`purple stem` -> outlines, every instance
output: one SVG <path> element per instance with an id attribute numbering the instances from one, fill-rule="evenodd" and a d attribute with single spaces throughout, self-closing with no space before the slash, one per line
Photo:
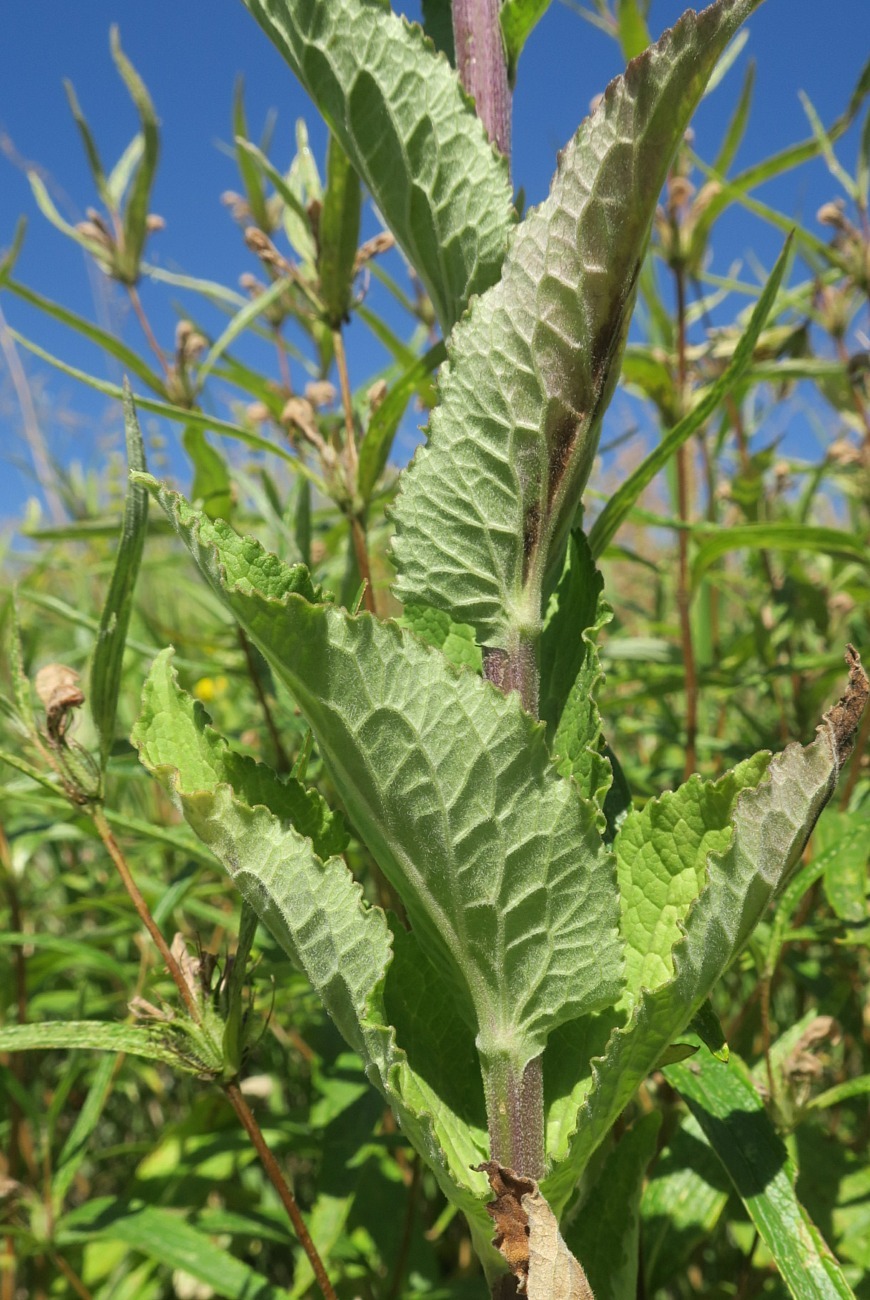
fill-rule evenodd
<path id="1" fill-rule="evenodd" d="M 489 136 L 501 153 L 510 159 L 511 139 L 511 96 L 508 80 L 506 57 L 499 20 L 500 0 L 452 0 L 452 14 L 457 67 L 463 87 L 475 100 L 477 112 Z"/>

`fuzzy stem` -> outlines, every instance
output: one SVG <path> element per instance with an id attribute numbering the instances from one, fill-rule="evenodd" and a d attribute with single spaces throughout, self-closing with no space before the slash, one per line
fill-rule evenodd
<path id="1" fill-rule="evenodd" d="M 502 154 L 509 158 L 511 149 L 511 99 L 504 46 L 499 19 L 500 0 L 452 0 L 452 15 L 457 67 L 463 87 L 474 98 L 477 112 L 490 138 Z"/>
<path id="2" fill-rule="evenodd" d="M 545 1173 L 544 1136 L 543 1078 L 541 1057 L 533 1058 L 520 1073 L 506 1056 L 499 1055 L 483 1063 L 484 1088 L 492 1159 L 525 1177 L 539 1179 Z"/>
<path id="3" fill-rule="evenodd" d="M 686 528 L 680 528 L 678 535 L 678 566 L 677 597 L 685 678 L 686 702 L 686 733 L 684 777 L 686 781 L 697 769 L 698 689 L 697 671 L 690 616 L 689 538 Z M 678 410 L 681 417 L 685 412 L 687 387 L 685 272 L 681 262 L 674 266 L 677 303 Z M 681 523 L 688 523 L 690 502 L 689 475 L 690 471 L 688 446 L 684 443 L 678 450 L 676 455 L 678 512 Z"/>

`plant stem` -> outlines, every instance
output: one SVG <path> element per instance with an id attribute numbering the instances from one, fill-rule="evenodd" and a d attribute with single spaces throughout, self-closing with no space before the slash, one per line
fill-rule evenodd
<path id="1" fill-rule="evenodd" d="M 134 880 L 125 859 L 109 826 L 102 808 L 98 806 L 91 809 L 91 819 L 132 901 L 137 914 L 154 942 L 176 986 L 184 1004 L 192 1018 L 197 1024 L 201 1024 L 201 1014 L 193 991 L 189 988 L 180 967 L 153 918 L 146 902 Z"/>
<path id="2" fill-rule="evenodd" d="M 533 718 L 538 718 L 539 700 L 539 676 L 535 641 L 519 636 L 509 649 L 491 648 L 485 650 L 483 668 L 485 678 L 505 694 L 515 691 L 519 694 L 524 708 Z"/>
<path id="3" fill-rule="evenodd" d="M 372 580 L 367 538 L 367 532 L 364 521 L 361 517 L 353 513 L 348 513 L 347 517 L 359 573 L 364 584 L 363 601 L 368 612 L 377 616 L 377 605 Z"/>
<path id="4" fill-rule="evenodd" d="M 139 298 L 138 291 L 134 285 L 127 285 L 129 299 L 144 334 L 161 367 L 165 379 L 169 379 L 169 367 L 157 341 Z"/>
<path id="5" fill-rule="evenodd" d="M 682 527 L 678 533 L 677 601 L 680 625 L 681 646 L 685 675 L 686 707 L 686 736 L 683 780 L 687 780 L 697 769 L 698 683 L 690 616 L 690 582 L 688 549 L 689 545 L 688 530 Z M 682 264 L 678 261 L 673 267 L 676 287 L 677 315 L 678 412 L 680 417 L 684 414 L 687 383 L 686 348 L 686 307 L 685 274 Z M 688 522 L 689 508 L 689 450 L 684 443 L 678 450 L 676 456 L 678 512 L 680 520 L 684 524 Z"/>
<path id="6" fill-rule="evenodd" d="M 870 708 L 866 708 L 864 712 L 860 728 L 856 738 L 850 764 L 849 774 L 843 790 L 840 802 L 841 809 L 847 809 L 860 773 L 862 758 L 870 740 Z"/>
<path id="7" fill-rule="evenodd" d="M 492 1159 L 528 1178 L 541 1178 L 545 1172 L 543 1083 L 542 1060 L 538 1057 L 529 1062 L 520 1075 L 505 1055 L 483 1063 L 484 1088 Z"/>
<path id="8" fill-rule="evenodd" d="M 257 1152 L 262 1164 L 290 1219 L 311 1266 L 325 1300 L 338 1300 L 330 1282 L 320 1256 L 311 1238 L 294 1196 L 277 1162 L 268 1147 L 259 1126 L 236 1081 L 224 1084 L 224 1091 Z"/>
<path id="9" fill-rule="evenodd" d="M 421 1166 L 420 1156 L 415 1154 L 412 1164 L 411 1180 L 407 1195 L 405 1218 L 401 1240 L 394 1267 L 393 1276 L 388 1295 L 388 1300 L 399 1300 L 401 1294 L 410 1248 L 420 1186 Z"/>
<path id="10" fill-rule="evenodd" d="M 452 0 L 452 16 L 457 68 L 463 87 L 474 98 L 477 112 L 489 137 L 503 155 L 510 159 L 511 143 L 511 98 L 504 47 L 499 18 L 500 0 Z"/>

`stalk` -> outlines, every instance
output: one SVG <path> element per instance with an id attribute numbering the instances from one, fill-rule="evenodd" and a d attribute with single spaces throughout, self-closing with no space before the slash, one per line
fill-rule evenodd
<path id="1" fill-rule="evenodd" d="M 502 154 L 509 158 L 511 149 L 511 98 L 505 53 L 499 20 L 500 0 L 452 0 L 452 15 L 457 67 L 463 87 L 474 98 L 477 112 L 490 138 Z"/>

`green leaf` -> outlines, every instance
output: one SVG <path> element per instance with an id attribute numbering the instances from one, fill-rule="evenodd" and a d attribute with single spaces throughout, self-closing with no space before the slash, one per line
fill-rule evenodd
<path id="1" fill-rule="evenodd" d="M 359 242 L 361 203 L 361 188 L 358 175 L 335 136 L 330 134 L 327 155 L 327 176 L 319 224 L 319 252 L 317 265 L 321 294 L 329 325 L 336 330 L 346 321 L 351 306 L 355 259 Z"/>
<path id="2" fill-rule="evenodd" d="M 406 369 L 404 373 L 391 387 L 384 400 L 371 417 L 360 447 L 357 480 L 358 491 L 363 501 L 369 501 L 387 464 L 394 439 L 410 399 L 447 355 L 443 343 L 438 343 Z"/>
<path id="3" fill-rule="evenodd" d="M 819 822 L 814 840 L 815 852 L 828 858 L 823 877 L 826 898 L 835 914 L 843 921 L 858 924 L 868 919 L 868 859 L 870 852 L 870 802 L 865 801 L 861 806 L 851 811 L 829 808 Z"/>
<path id="4" fill-rule="evenodd" d="M 201 390 L 207 376 L 235 339 L 253 322 L 278 301 L 287 290 L 290 283 L 288 279 L 278 278 L 260 294 L 245 303 L 234 316 L 211 347 L 196 371 L 197 391 Z"/>
<path id="5" fill-rule="evenodd" d="M 301 458 L 285 450 L 280 444 L 254 434 L 243 427 L 207 414 L 196 409 L 178 406 L 136 394 L 135 399 L 138 408 L 172 420 L 230 437 L 256 450 L 269 453 L 289 463 L 296 472 L 305 476 L 326 494 L 326 489 L 319 475 Z M 10 328 L 9 334 L 26 349 L 57 369 L 93 389 L 118 400 L 123 400 L 123 389 L 115 384 L 100 380 L 61 361 Z"/>
<path id="6" fill-rule="evenodd" d="M 666 1078 L 680 1091 L 708 1141 L 720 1159 L 757 1230 L 773 1258 L 794 1300 L 854 1300 L 854 1294 L 820 1233 L 798 1201 L 794 1189 L 796 1170 L 740 1060 L 733 1055 L 728 1065 L 702 1055 L 688 1063 L 666 1067 Z"/>
<path id="7" fill-rule="evenodd" d="M 640 1083 L 687 1024 L 746 941 L 774 894 L 785 886 L 799 861 L 819 814 L 833 792 L 840 769 L 844 742 L 837 708 L 822 721 L 815 741 L 805 749 L 794 743 L 768 763 L 766 753 L 754 756 L 718 782 L 704 784 L 697 778 L 625 819 L 615 841 L 621 889 L 622 921 L 627 950 L 627 984 L 623 1004 L 630 1012 L 624 1025 L 616 1028 L 594 1065 L 570 1151 L 556 1151 L 558 1165 L 542 1185 L 550 1203 L 560 1207 L 589 1158 Z M 646 903 L 645 890 L 657 905 Z"/>
<path id="8" fill-rule="evenodd" d="M 511 196 L 506 162 L 495 153 L 445 57 L 436 55 L 419 30 L 370 0 L 252 0 L 244 1 L 299 78 L 371 193 L 377 207 L 428 290 L 445 335 L 465 309 L 471 295 L 489 287 L 498 279 L 511 221 Z"/>
<path id="9" fill-rule="evenodd" d="M 616 382 L 638 276 L 660 190 L 672 157 L 719 53 L 758 0 L 721 0 L 698 16 L 691 12 L 609 87 L 602 101 L 564 151 L 547 200 L 516 229 L 499 284 L 477 299 L 451 336 L 428 441 L 405 474 L 395 509 L 397 594 L 404 603 L 420 603 L 445 610 L 454 621 L 471 623 L 481 644 L 510 649 L 540 632 L 542 591 L 547 571 L 558 566 L 596 452 L 601 419 Z"/>
<path id="10" fill-rule="evenodd" d="M 132 480 L 128 484 L 120 542 L 109 588 L 102 614 L 90 671 L 90 709 L 99 738 L 101 772 L 105 772 L 114 739 L 114 728 L 126 640 L 132 610 L 133 596 L 145 541 L 148 510 L 148 494 L 141 485 Z M 124 415 L 128 470 L 132 472 L 144 472 L 146 468 L 143 444 L 132 393 L 126 380 L 124 386 Z"/>
<path id="11" fill-rule="evenodd" d="M 697 1123 L 691 1115 L 687 1115 L 658 1159 L 652 1177 L 645 1190 L 641 1204 L 643 1262 L 647 1296 L 652 1296 L 665 1286 L 683 1279 L 689 1260 L 699 1244 L 711 1238 L 725 1208 L 729 1194 L 729 1185 L 722 1167 L 706 1142 Z"/>
<path id="12" fill-rule="evenodd" d="M 783 521 L 782 522 L 739 525 L 723 529 L 711 535 L 705 531 L 699 534 L 700 547 L 692 566 L 692 588 L 696 590 L 702 578 L 716 561 L 730 551 L 745 548 L 753 550 L 770 549 L 792 552 L 805 551 L 826 556 L 837 556 L 849 560 L 857 560 L 866 567 L 870 567 L 870 549 L 862 539 L 842 530 Z"/>
<path id="13" fill-rule="evenodd" d="M 252 219 L 256 226 L 268 234 L 275 228 L 269 212 L 260 172 L 252 155 L 245 147 L 248 131 L 244 102 L 244 77 L 238 76 L 234 87 L 232 125 L 236 151 L 236 161 L 244 187 Z"/>
<path id="14" fill-rule="evenodd" d="M 440 649 L 447 659 L 457 667 L 466 666 L 479 674 L 482 670 L 482 654 L 475 641 L 473 629 L 469 625 L 453 624 L 444 612 L 421 606 L 406 606 L 398 623 L 413 632 L 423 641 Z"/>
<path id="15" fill-rule="evenodd" d="M 204 710 L 176 686 L 168 651 L 156 660 L 143 691 L 142 710 L 132 737 L 144 765 L 174 793 L 190 826 L 221 862 L 263 922 L 310 979 L 349 1045 L 366 1056 L 362 1023 L 369 997 L 382 979 L 390 957 L 389 932 L 381 912 L 363 906 L 360 889 L 339 857 L 322 861 L 296 822 L 301 800 L 291 784 L 282 782 L 269 769 L 229 750 L 224 741 L 208 726 Z"/>
<path id="16" fill-rule="evenodd" d="M 444 53 L 451 65 L 455 67 L 455 51 L 451 0 L 423 0 L 421 5 L 424 32 L 431 39 L 437 51 Z"/>
<path id="17" fill-rule="evenodd" d="M 310 980 L 347 1042 L 363 1057 L 369 1075 L 397 1110 L 404 1132 L 431 1165 L 447 1195 L 483 1224 L 483 1180 L 469 1175 L 481 1152 L 479 1137 L 428 1082 L 433 1064 L 424 1047 L 429 1036 L 437 1040 L 447 1070 L 457 1051 L 464 1052 L 469 1031 L 448 1035 L 456 1020 L 453 998 L 436 996 L 443 978 L 423 959 L 412 936 L 392 937 L 382 911 L 364 904 L 361 889 L 338 856 L 322 861 L 288 818 L 287 798 L 274 774 L 231 751 L 207 725 L 204 712 L 176 686 L 168 652 L 157 658 L 145 687 L 142 711 L 133 736 L 143 763 L 171 788 L 191 826 L 219 859 L 265 925 Z M 398 972 L 383 988 L 393 944 L 397 944 Z M 408 1065 L 404 1045 L 416 1061 L 422 1043 L 423 1072 L 418 1077 Z M 387 1016 L 396 1018 L 404 1041 L 398 1046 Z M 461 1087 L 462 1070 L 452 1092 Z"/>
<path id="18" fill-rule="evenodd" d="M 552 752 L 560 774 L 574 777 L 583 793 L 602 809 L 613 778 L 610 764 L 603 752 L 602 726 L 596 700 L 604 677 L 598 658 L 597 636 L 612 617 L 612 610 L 602 596 L 603 580 L 594 563 L 585 537 L 579 529 L 571 534 L 562 577 L 549 602 L 541 643 L 541 716 L 552 735 Z"/>
<path id="19" fill-rule="evenodd" d="M 287 1300 L 288 1293 L 282 1288 L 275 1286 L 245 1263 L 215 1243 L 212 1236 L 188 1223 L 177 1212 L 139 1202 L 125 1202 L 109 1197 L 90 1201 L 64 1217 L 55 1227 L 57 1243 L 61 1248 L 68 1243 L 92 1240 L 122 1241 L 130 1249 L 173 1269 L 181 1270 L 214 1290 L 212 1294 L 232 1300 Z"/>
<path id="20" fill-rule="evenodd" d="M 613 1001 L 619 987 L 620 951 L 614 926 L 616 899 L 609 857 L 599 841 L 596 808 L 580 798 L 574 786 L 558 778 L 549 762 L 542 729 L 511 699 L 471 673 L 454 670 L 442 656 L 396 626 L 309 603 L 290 589 L 290 570 L 224 525 L 197 515 L 179 496 L 148 482 L 202 569 L 300 704 L 353 824 L 402 898 L 422 949 L 456 987 L 456 1008 L 470 1018 L 484 1059 L 507 1059 L 519 1070 L 541 1050 L 553 1026 Z"/>
<path id="21" fill-rule="evenodd" d="M 590 549 L 596 559 L 602 555 L 644 490 L 675 453 L 708 419 L 740 379 L 751 362 L 757 342 L 772 307 L 787 266 L 791 241 L 787 241 L 759 298 L 746 329 L 735 349 L 729 366 L 689 414 L 664 435 L 660 444 L 620 486 L 609 500 L 594 524 L 589 536 Z"/>
<path id="22" fill-rule="evenodd" d="M 566 1231 L 566 1243 L 573 1254 L 581 1261 L 596 1300 L 636 1300 L 638 1276 L 640 1229 L 640 1204 L 646 1170 L 655 1153 L 661 1122 L 661 1113 L 653 1112 L 639 1118 L 621 1138 L 589 1192 L 582 1208 Z"/>
<path id="23" fill-rule="evenodd" d="M 166 395 L 165 387 L 160 377 L 156 375 L 135 351 L 123 343 L 115 334 L 92 323 L 29 288 L 9 278 L 3 278 L 3 285 L 9 291 L 67 327 L 87 338 L 117 360 L 125 370 L 139 378 L 161 397 Z"/>
<path id="24" fill-rule="evenodd" d="M 69 105 L 80 134 L 95 185 L 102 200 L 110 210 L 112 206 L 107 188 L 106 178 L 93 135 L 78 102 L 72 82 L 65 78 L 63 83 Z"/>
<path id="25" fill-rule="evenodd" d="M 544 15 L 552 0 L 504 0 L 499 11 L 499 17 L 507 60 L 509 80 L 511 85 L 515 84 L 519 56 L 531 32 Z"/>
<path id="26" fill-rule="evenodd" d="M 651 37 L 644 13 L 636 0 L 616 0 L 616 9 L 619 41 L 626 60 L 631 60 L 643 52 L 651 43 Z"/>
<path id="27" fill-rule="evenodd" d="M 88 1144 L 98 1124 L 111 1091 L 116 1072 L 117 1061 L 113 1054 L 107 1054 L 99 1058 L 84 1102 L 55 1162 L 56 1171 L 52 1180 L 51 1190 L 55 1216 L 60 1213 L 68 1192 L 87 1153 Z"/>
<path id="28" fill-rule="evenodd" d="M 110 46 L 113 59 L 140 117 L 143 146 L 141 160 L 132 179 L 124 215 L 124 232 L 122 264 L 127 283 L 135 284 L 139 277 L 141 257 L 148 234 L 147 223 L 151 193 L 159 155 L 159 136 L 157 119 L 152 102 L 143 81 L 121 48 L 118 26 L 110 28 Z"/>
<path id="29" fill-rule="evenodd" d="M 0 1051 L 4 1052 L 90 1049 L 115 1053 L 127 1053 L 167 1064 L 194 1074 L 198 1072 L 198 1065 L 190 1061 L 184 1048 L 173 1043 L 174 1031 L 167 1025 L 133 1025 L 96 1021 L 31 1022 L 23 1025 L 0 1026 Z"/>
<path id="30" fill-rule="evenodd" d="M 202 428 L 190 426 L 183 433 L 183 445 L 194 467 L 194 476 L 190 491 L 191 499 L 200 503 L 202 510 L 212 518 L 218 517 L 230 519 L 233 501 L 231 480 L 225 460 L 216 449 L 211 446 Z"/>

